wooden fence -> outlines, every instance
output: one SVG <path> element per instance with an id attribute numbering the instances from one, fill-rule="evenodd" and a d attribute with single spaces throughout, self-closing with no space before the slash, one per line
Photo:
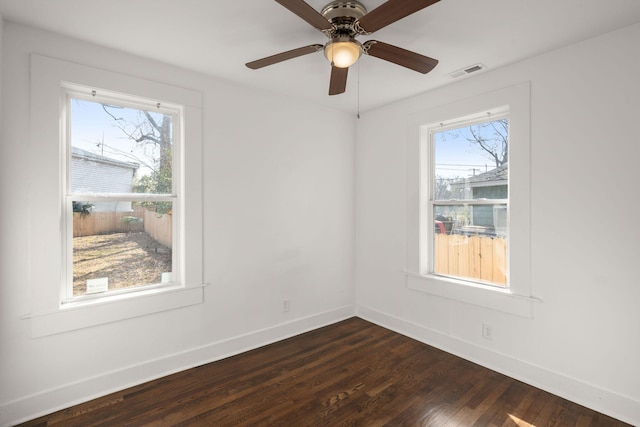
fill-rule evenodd
<path id="1" fill-rule="evenodd" d="M 135 212 L 92 212 L 91 214 L 83 216 L 79 213 L 75 211 L 73 219 L 73 236 L 77 237 L 120 232 L 143 231 L 143 221 L 140 215 Z M 124 218 L 133 218 L 133 220 L 127 220 Z"/>
<path id="2" fill-rule="evenodd" d="M 168 214 L 162 215 L 137 206 L 132 212 L 91 212 L 91 214 L 83 216 L 79 213 L 74 213 L 73 222 L 73 236 L 76 237 L 123 232 L 129 232 L 144 231 L 155 240 L 164 245 L 170 248 L 172 247 L 172 215 Z"/>
<path id="3" fill-rule="evenodd" d="M 170 248 L 172 247 L 172 214 L 158 214 L 154 211 L 144 210 L 144 230 L 148 235 L 161 244 Z"/>
<path id="4" fill-rule="evenodd" d="M 466 278 L 474 278 L 499 284 L 506 285 L 507 249 L 506 240 L 502 238 L 494 238 L 482 236 L 468 236 L 452 234 L 436 234 L 434 245 L 435 256 L 434 261 L 434 267 L 435 273 Z"/>

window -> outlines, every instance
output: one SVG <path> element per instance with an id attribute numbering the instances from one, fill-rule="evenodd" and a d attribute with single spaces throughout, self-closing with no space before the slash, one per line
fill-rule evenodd
<path id="1" fill-rule="evenodd" d="M 30 320 L 32 337 L 45 336 L 190 306 L 203 301 L 202 122 L 202 94 L 196 91 L 150 80 L 33 54 L 31 58 L 31 107 L 29 197 L 29 243 L 31 308 L 25 318 Z M 151 268 L 137 265 L 135 256 L 142 252 L 145 260 L 165 260 Z M 88 234 L 96 239 L 86 247 L 74 241 L 74 228 L 77 234 Z M 79 269 L 80 263 L 97 265 L 96 259 L 104 265 L 88 273 Z M 159 136 L 167 143 L 164 150 L 149 139 Z M 107 121 L 100 125 L 94 120 L 98 111 Z M 106 247 L 113 249 L 112 257 L 100 251 Z M 122 277 L 150 271 L 150 276 Z M 73 290 L 74 275 L 78 286 Z M 93 129 L 89 135 L 84 128 Z"/>
<path id="2" fill-rule="evenodd" d="M 508 287 L 508 185 L 509 181 L 508 146 L 508 113 L 504 107 L 469 117 L 457 118 L 448 123 L 439 123 L 427 126 L 423 131 L 428 136 L 422 144 L 424 162 L 421 166 L 423 186 L 429 192 L 420 196 L 428 200 L 426 212 L 421 215 L 422 224 L 421 229 L 426 233 L 425 240 L 428 245 L 424 252 L 427 257 L 422 261 L 424 273 L 433 274 L 497 286 Z"/>
<path id="3" fill-rule="evenodd" d="M 63 302 L 77 301 L 83 298 L 93 297 L 174 283 L 173 275 L 180 276 L 177 246 L 172 243 L 180 240 L 180 227 L 174 227 L 179 223 L 181 200 L 180 188 L 181 172 L 180 168 L 182 107 L 141 98 L 120 95 L 90 88 L 66 85 L 65 111 L 66 115 L 65 143 L 67 167 L 66 188 L 63 203 L 66 216 L 67 270 Z"/>
<path id="4" fill-rule="evenodd" d="M 459 301 L 525 317 L 533 316 L 533 303 L 538 300 L 532 295 L 531 278 L 530 207 L 530 90 L 527 82 L 475 96 L 413 114 L 409 119 L 408 159 L 407 170 L 408 206 L 407 231 L 408 251 L 406 279 L 408 288 L 435 296 Z M 478 141 L 483 141 L 489 150 L 482 148 Z"/>

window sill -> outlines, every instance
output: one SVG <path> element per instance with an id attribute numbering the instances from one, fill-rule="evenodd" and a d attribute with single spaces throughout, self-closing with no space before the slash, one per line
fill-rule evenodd
<path id="1" fill-rule="evenodd" d="M 423 276 L 415 273 L 405 272 L 407 288 L 440 297 L 475 305 L 525 318 L 533 318 L 533 304 L 542 300 L 533 297 L 514 294 L 509 289 L 505 289 L 477 284 L 455 279 L 432 275 Z"/>
<path id="2" fill-rule="evenodd" d="M 111 297 L 107 297 L 96 300 L 66 304 L 58 310 L 47 313 L 34 313 L 23 317 L 31 320 L 31 337 L 37 338 L 123 320 L 202 303 L 203 299 L 203 285 L 184 288 L 167 288 L 155 289 Z"/>

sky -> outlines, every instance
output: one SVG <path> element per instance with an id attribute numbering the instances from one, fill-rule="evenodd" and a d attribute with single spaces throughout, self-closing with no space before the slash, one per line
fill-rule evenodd
<path id="1" fill-rule="evenodd" d="M 119 122 L 105 112 L 101 104 L 96 102 L 73 99 L 71 103 L 71 145 L 96 154 L 118 160 L 137 163 L 141 165 L 137 173 L 138 177 L 150 174 L 152 169 L 145 167 L 145 163 L 151 165 L 158 156 L 157 150 L 153 150 L 152 144 L 139 144 L 127 137 L 123 130 L 117 127 L 117 123 L 135 123 L 139 121 L 140 110 L 128 108 L 113 108 L 109 109 L 115 117 L 124 119 Z M 151 112 L 152 116 L 159 120 L 163 115 Z"/>
<path id="2" fill-rule="evenodd" d="M 105 112 L 100 103 L 75 99 L 71 101 L 72 121 L 72 145 L 94 153 L 118 160 L 139 163 L 138 177 L 149 174 L 151 170 L 143 164 L 151 164 L 158 155 L 157 151 L 152 150 L 152 144 L 141 145 L 136 143 L 127 137 L 121 129 L 117 127 L 117 122 Z M 436 147 L 436 176 L 453 179 L 469 177 L 494 169 L 496 164 L 479 146 L 468 141 L 461 135 L 460 130 L 465 128 L 458 128 L 435 133 L 434 140 Z M 139 121 L 140 110 L 128 108 L 114 108 L 109 110 L 124 122 L 134 123 Z M 155 117 L 160 118 L 161 114 L 151 112 Z M 490 136 L 487 130 L 483 136 Z"/>
<path id="3" fill-rule="evenodd" d="M 434 133 L 436 173 L 436 176 L 447 178 L 464 178 L 473 176 L 491 170 L 495 168 L 495 161 L 489 157 L 489 155 L 477 145 L 466 140 L 459 130 L 468 128 L 468 126 L 460 128 L 447 130 L 440 132 Z M 489 137 L 491 136 L 488 129 L 481 133 L 482 136 Z"/>

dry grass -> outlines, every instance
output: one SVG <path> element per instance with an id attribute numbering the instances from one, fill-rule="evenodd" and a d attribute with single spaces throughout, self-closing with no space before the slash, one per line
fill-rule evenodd
<path id="1" fill-rule="evenodd" d="M 171 272 L 171 250 L 152 239 L 144 232 L 131 232 L 79 237 L 73 238 L 73 266 L 74 278 L 73 282 L 74 296 L 84 295 L 86 291 L 86 280 L 104 277 L 108 277 L 109 290 L 133 287 L 146 284 L 160 283 L 162 272 Z"/>

